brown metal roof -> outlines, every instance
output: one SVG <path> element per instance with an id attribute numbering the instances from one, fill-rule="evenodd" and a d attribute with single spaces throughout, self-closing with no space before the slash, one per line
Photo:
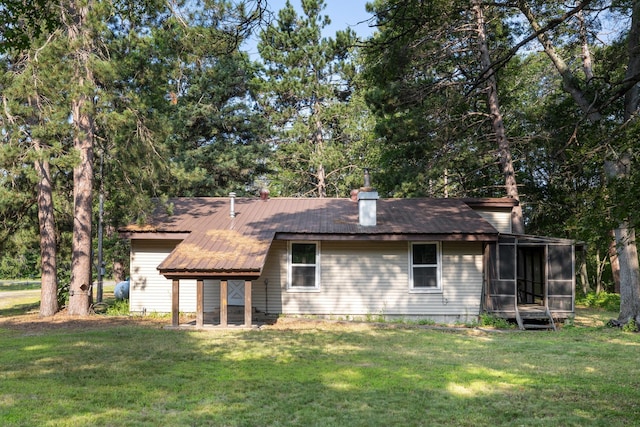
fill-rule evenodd
<path id="1" fill-rule="evenodd" d="M 377 201 L 377 226 L 361 227 L 358 222 L 358 203 L 349 199 L 287 198 L 274 198 L 266 200 L 250 198 L 235 198 L 235 217 L 230 217 L 230 200 L 226 198 L 177 198 L 169 200 L 165 206 L 158 209 L 149 223 L 143 226 L 131 225 L 121 231 L 133 238 L 143 238 L 147 235 L 161 233 L 190 233 L 158 267 L 162 274 L 175 276 L 195 273 L 213 276 L 234 274 L 248 276 L 260 274 L 272 240 L 279 238 L 291 238 L 327 240 L 344 239 L 368 239 L 375 240 L 396 239 L 411 240 L 432 238 L 437 239 L 495 240 L 498 234 L 497 230 L 460 199 L 381 199 Z"/>

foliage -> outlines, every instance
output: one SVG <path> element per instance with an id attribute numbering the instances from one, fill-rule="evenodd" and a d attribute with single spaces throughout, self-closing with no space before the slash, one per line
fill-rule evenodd
<path id="1" fill-rule="evenodd" d="M 638 326 L 636 323 L 635 319 L 630 319 L 627 323 L 623 325 L 622 330 L 624 332 L 638 332 L 639 330 Z"/>
<path id="2" fill-rule="evenodd" d="M 149 206 L 149 198 L 163 194 L 198 195 L 220 194 L 230 187 L 245 188 L 254 178 L 257 162 L 266 156 L 258 130 L 264 129 L 260 117 L 252 111 L 247 82 L 252 78 L 252 66 L 244 54 L 237 53 L 238 46 L 260 14 L 262 3 L 253 9 L 224 1 L 172 2 L 147 1 L 137 2 L 104 0 L 93 3 L 84 30 L 95 43 L 87 43 L 89 61 L 84 65 L 94 81 L 92 115 L 96 135 L 95 190 L 105 195 L 105 256 L 107 266 L 128 260 L 127 248 L 117 236 L 117 228 L 142 216 Z M 34 189 L 37 177 L 33 167 L 34 159 L 45 159 L 51 162 L 57 234 L 58 260 L 62 275 L 69 275 L 73 220 L 74 216 L 72 170 L 81 159 L 72 147 L 72 131 L 69 124 L 71 98 L 80 86 L 74 79 L 72 46 L 67 43 L 65 32 L 41 26 L 27 33 L 29 43 L 6 51 L 0 56 L 0 91 L 3 107 L 0 122 L 0 267 L 2 276 L 39 276 L 38 228 Z M 206 148 L 200 150 L 184 149 L 198 136 L 187 120 L 198 107 L 212 124 L 197 128 L 207 140 L 199 141 Z M 55 3 L 37 1 L 32 6 L 36 8 Z M 5 3 L 0 8 L 12 8 L 13 2 Z M 94 216 L 97 223 L 97 206 L 95 202 Z M 41 150 L 34 144 L 37 137 Z M 220 110 L 216 116 L 208 113 Z M 56 13 L 64 10 L 58 5 Z"/>
<path id="3" fill-rule="evenodd" d="M 18 0 L 4 0 L 0 5 L 0 52 L 5 52 L 14 49 L 23 49 L 28 47 L 32 39 L 40 36 L 44 33 L 52 31 L 60 25 L 60 17 L 57 12 L 58 2 L 51 0 L 32 0 L 28 1 Z"/>
<path id="4" fill-rule="evenodd" d="M 591 292 L 582 298 L 577 298 L 576 303 L 587 307 L 600 308 L 609 311 L 619 311 L 620 307 L 620 295 L 615 293 L 604 292 L 594 293 L 596 292 Z"/>
<path id="5" fill-rule="evenodd" d="M 109 304 L 106 310 L 106 315 L 115 316 L 129 316 L 129 300 L 115 300 Z"/>
<path id="6" fill-rule="evenodd" d="M 356 95 L 356 58 L 352 52 L 357 38 L 351 30 L 339 31 L 332 37 L 323 37 L 322 30 L 330 24 L 330 18 L 321 14 L 326 5 L 323 0 L 307 0 L 302 2 L 303 16 L 298 16 L 290 1 L 278 13 L 278 18 L 260 33 L 259 52 L 264 65 L 263 76 L 260 82 L 260 106 L 275 133 L 271 143 L 274 153 L 267 178 L 275 196 L 348 196 L 354 173 L 361 177 L 361 168 L 368 166 L 366 144 L 370 142 L 368 113 L 360 97 Z"/>
<path id="7" fill-rule="evenodd" d="M 506 319 L 497 316 L 491 313 L 482 313 L 479 317 L 479 326 L 488 326 L 500 329 L 511 329 L 515 328 L 515 325 L 511 323 Z"/>
<path id="8" fill-rule="evenodd" d="M 364 74 L 368 82 L 367 99 L 377 117 L 376 130 L 384 145 L 381 161 L 386 190 L 398 196 L 493 196 L 502 194 L 503 182 L 496 161 L 496 147 L 491 138 L 492 132 L 484 93 L 478 55 L 476 51 L 473 18 L 470 8 L 455 1 L 432 1 L 427 8 L 421 1 L 404 1 L 391 0 L 375 2 L 372 6 L 380 30 L 366 46 Z M 494 25 L 492 43 L 494 48 L 506 39 L 505 30 Z"/>
<path id="9" fill-rule="evenodd" d="M 57 292 L 57 297 L 58 307 L 62 308 L 67 306 L 69 299 L 70 283 L 68 280 L 63 282 L 59 282 Z"/>

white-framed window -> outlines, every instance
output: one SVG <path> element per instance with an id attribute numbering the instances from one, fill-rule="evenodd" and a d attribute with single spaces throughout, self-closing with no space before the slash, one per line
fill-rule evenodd
<path id="1" fill-rule="evenodd" d="M 288 282 L 287 289 L 290 291 L 318 291 L 320 287 L 320 243 L 312 241 L 290 241 L 288 247 Z"/>
<path id="2" fill-rule="evenodd" d="M 441 277 L 441 247 L 439 242 L 415 242 L 410 244 L 410 290 L 413 292 L 442 292 Z"/>

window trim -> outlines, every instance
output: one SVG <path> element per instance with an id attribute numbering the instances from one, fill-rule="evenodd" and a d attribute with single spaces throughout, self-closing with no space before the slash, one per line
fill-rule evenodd
<path id="1" fill-rule="evenodd" d="M 409 293 L 443 293 L 442 278 L 442 246 L 440 241 L 418 241 L 416 242 L 410 242 L 408 250 L 409 276 Z M 436 267 L 436 274 L 437 286 L 433 288 L 414 287 L 414 271 L 413 256 L 413 249 L 415 245 L 425 245 L 427 244 L 436 246 L 436 264 L 426 264 L 421 266 L 428 267 Z"/>
<path id="2" fill-rule="evenodd" d="M 320 252 L 320 241 L 301 241 L 298 240 L 294 241 L 289 241 L 287 247 L 287 287 L 286 285 L 287 292 L 320 292 Z M 293 286 L 292 281 L 293 264 L 292 259 L 293 253 L 292 248 L 294 244 L 314 244 L 316 252 L 315 257 L 315 264 L 295 264 L 302 266 L 315 266 L 315 286 L 311 287 Z"/>

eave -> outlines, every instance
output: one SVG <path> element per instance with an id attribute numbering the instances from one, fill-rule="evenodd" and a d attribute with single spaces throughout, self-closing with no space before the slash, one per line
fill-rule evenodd
<path id="1" fill-rule="evenodd" d="M 259 278 L 262 272 L 258 271 L 201 271 L 159 270 L 160 274 L 161 274 L 168 279 L 207 279 L 230 280 L 255 280 Z"/>
<path id="2" fill-rule="evenodd" d="M 276 233 L 275 240 L 298 240 L 321 241 L 465 241 L 469 242 L 478 241 L 498 241 L 498 233 L 485 233 L 471 234 L 465 233 L 429 234 L 421 233 L 403 234 L 377 233 L 363 234 L 329 234 L 307 233 Z"/>

